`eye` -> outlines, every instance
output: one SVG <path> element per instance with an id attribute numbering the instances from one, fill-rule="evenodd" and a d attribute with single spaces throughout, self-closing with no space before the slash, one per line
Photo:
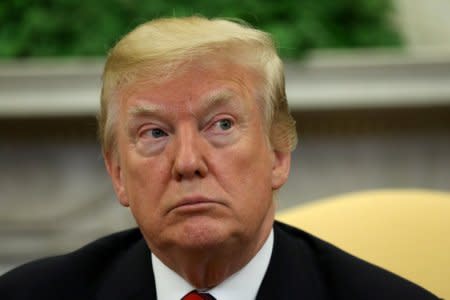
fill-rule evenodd
<path id="1" fill-rule="evenodd" d="M 168 135 L 167 134 L 167 133 L 161 129 L 159 128 L 152 128 L 154 129 L 147 130 L 145 133 L 145 134 L 150 135 L 154 138 L 160 138 Z"/>
<path id="2" fill-rule="evenodd" d="M 233 124 L 232 120 L 228 119 L 222 119 L 217 122 L 216 123 L 216 127 L 217 125 L 220 129 L 225 131 L 231 129 L 231 128 L 233 125 Z"/>

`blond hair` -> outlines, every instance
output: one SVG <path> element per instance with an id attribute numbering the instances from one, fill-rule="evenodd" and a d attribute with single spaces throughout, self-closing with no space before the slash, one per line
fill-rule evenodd
<path id="1" fill-rule="evenodd" d="M 291 151 L 295 148 L 297 140 L 295 122 L 289 112 L 285 92 L 284 74 L 283 63 L 277 54 L 272 40 L 269 34 L 252 28 L 244 24 L 222 19 L 210 19 L 194 16 L 195 17 L 158 19 L 142 24 L 122 38 L 111 50 L 106 61 L 102 78 L 103 82 L 101 97 L 101 108 L 98 116 L 99 136 L 104 152 L 115 152 L 116 145 L 115 130 L 118 108 L 118 90 L 142 80 L 149 82 L 156 82 L 165 78 L 170 78 L 174 71 L 180 72 L 181 64 L 207 56 L 218 56 L 229 59 L 233 62 L 256 71 L 261 79 L 258 98 L 262 99 L 262 107 L 270 142 L 274 149 L 285 152 Z"/>

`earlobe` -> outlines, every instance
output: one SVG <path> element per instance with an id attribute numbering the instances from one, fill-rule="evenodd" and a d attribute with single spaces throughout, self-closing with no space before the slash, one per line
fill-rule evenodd
<path id="1" fill-rule="evenodd" d="M 274 158 L 272 170 L 272 189 L 275 190 L 279 189 L 287 181 L 290 169 L 291 156 L 291 152 L 283 152 L 274 150 Z"/>
<path id="2" fill-rule="evenodd" d="M 120 164 L 119 158 L 111 152 L 106 152 L 104 155 L 104 159 L 107 170 L 111 178 L 115 192 L 120 202 L 123 206 L 127 207 L 129 206 L 129 202 L 126 195 L 125 191 L 124 182 L 124 178 Z"/>

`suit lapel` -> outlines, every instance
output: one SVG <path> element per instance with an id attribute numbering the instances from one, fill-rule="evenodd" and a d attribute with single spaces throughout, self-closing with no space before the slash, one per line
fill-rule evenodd
<path id="1" fill-rule="evenodd" d="M 112 300 L 133 300 L 135 299 L 156 300 L 156 292 L 151 257 L 151 253 L 143 238 L 133 246 L 133 247 L 120 257 L 114 265 L 106 272 L 104 281 L 95 299 L 101 300 L 105 299 Z"/>
<path id="2" fill-rule="evenodd" d="M 326 291 L 317 266 L 315 256 L 308 243 L 301 239 L 293 236 L 284 231 L 281 227 L 283 226 L 276 222 L 274 226 L 274 246 L 270 263 L 260 288 L 256 299 L 261 300 L 278 299 L 276 300 L 292 299 L 313 300 L 326 299 Z"/>

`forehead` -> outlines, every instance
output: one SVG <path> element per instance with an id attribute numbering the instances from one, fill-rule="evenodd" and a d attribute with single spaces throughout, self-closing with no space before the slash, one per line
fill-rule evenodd
<path id="1" fill-rule="evenodd" d="M 143 76 L 137 80 L 123 91 L 121 99 L 121 104 L 122 108 L 128 111 L 138 111 L 143 107 L 153 110 L 157 110 L 162 108 L 174 110 L 189 110 L 194 108 L 199 109 L 204 107 L 224 105 L 234 102 L 241 102 L 240 104 L 245 106 L 255 104 L 256 106 L 256 79 L 255 72 L 249 68 L 244 67 L 227 61 L 213 60 L 209 60 L 201 61 L 197 60 L 186 64 L 171 73 L 170 77 L 160 80 L 148 79 Z"/>

